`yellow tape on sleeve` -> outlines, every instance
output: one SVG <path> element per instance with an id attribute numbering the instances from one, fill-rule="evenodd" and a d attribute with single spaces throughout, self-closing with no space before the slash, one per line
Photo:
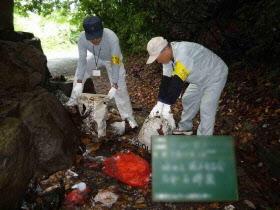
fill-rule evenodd
<path id="1" fill-rule="evenodd" d="M 112 56 L 112 64 L 116 64 L 119 65 L 121 62 L 119 57 L 117 56 Z"/>
<path id="2" fill-rule="evenodd" d="M 186 68 L 182 62 L 178 61 L 176 61 L 174 70 L 173 71 L 172 75 L 176 75 L 183 81 L 185 81 L 189 75 L 190 73 L 190 71 Z"/>

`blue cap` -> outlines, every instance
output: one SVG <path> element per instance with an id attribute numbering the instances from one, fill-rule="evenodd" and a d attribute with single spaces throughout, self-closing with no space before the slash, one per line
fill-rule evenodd
<path id="1" fill-rule="evenodd" d="M 100 18 L 96 16 L 89 16 L 91 17 L 86 17 L 83 22 L 83 27 L 85 31 L 85 35 L 87 40 L 93 40 L 93 39 L 102 37 L 103 33 L 103 26 L 102 22 Z"/>

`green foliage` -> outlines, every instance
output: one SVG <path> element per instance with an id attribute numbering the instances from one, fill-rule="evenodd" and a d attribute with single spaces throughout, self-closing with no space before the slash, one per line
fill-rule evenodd
<path id="1" fill-rule="evenodd" d="M 104 23 L 104 26 L 113 30 L 118 35 L 123 51 L 130 53 L 137 53 L 145 51 L 146 42 L 150 39 L 152 32 L 152 27 L 149 26 L 151 13 L 150 5 L 143 0 L 126 1 L 112 0 L 105 0 L 101 1 L 97 0 L 87 0 L 79 1 L 77 0 L 67 1 L 49 0 L 41 2 L 37 0 L 28 0 L 24 1 L 16 0 L 15 2 L 17 14 L 28 15 L 28 12 L 31 11 L 54 19 L 59 22 L 64 22 L 66 19 L 72 26 L 69 37 L 71 42 L 76 42 L 79 34 L 83 30 L 82 26 L 82 22 L 85 17 L 91 15 L 97 15 L 101 17 Z"/>
<path id="2" fill-rule="evenodd" d="M 151 37 L 152 29 L 149 24 L 150 10 L 148 10 L 149 5 L 144 0 L 132 1 L 105 0 L 103 1 L 85 0 L 81 1 L 77 5 L 77 12 L 72 20 L 73 22 L 80 25 L 80 30 L 82 30 L 81 23 L 84 18 L 89 15 L 97 15 L 101 17 L 104 23 L 104 26 L 111 29 L 118 35 L 123 51 L 131 53 L 137 53 L 145 51 L 145 46 L 149 38 Z"/>
<path id="3" fill-rule="evenodd" d="M 238 11 L 239 23 L 240 30 L 244 36 L 249 38 L 252 45 L 246 52 L 246 59 L 252 59 L 256 62 L 259 62 L 260 58 L 263 62 L 269 63 L 277 61 L 279 62 L 278 56 L 280 52 L 280 43 L 279 45 L 280 37 L 280 24 L 279 20 L 280 8 L 280 2 L 275 0 L 269 1 L 262 0 L 249 4 L 247 4 Z"/>
<path id="4" fill-rule="evenodd" d="M 72 0 L 68 1 L 64 0 L 15 0 L 16 10 L 22 14 L 27 14 L 29 10 L 47 16 L 52 16 L 58 21 L 67 21 L 73 26 L 70 31 L 69 39 L 74 43 L 77 39 L 79 32 L 83 30 L 82 26 L 82 22 L 85 17 L 89 15 L 98 15 L 104 20 L 104 26 L 109 28 L 116 32 L 120 40 L 121 45 L 124 52 L 134 53 L 145 52 L 147 41 L 154 36 L 165 36 L 169 41 L 178 40 L 182 40 L 198 42 L 215 51 L 228 62 L 235 62 L 242 61 L 254 65 L 261 61 L 269 64 L 274 63 L 279 64 L 277 57 L 280 51 L 280 24 L 279 20 L 280 8 L 280 0 L 258 0 L 254 1 L 250 0 L 209 0 L 205 1 L 191 0 L 156 0 L 152 1 L 138 0 Z M 52 11 L 59 11 L 57 14 Z"/>
<path id="5" fill-rule="evenodd" d="M 32 33 L 36 36 L 40 38 L 43 49 L 45 52 L 56 51 L 62 51 L 74 47 L 72 42 L 71 44 L 71 40 L 72 32 L 71 34 L 72 26 L 68 23 L 67 19 L 59 14 L 59 11 L 53 12 L 52 16 L 42 17 L 32 13 L 28 17 L 24 17 L 15 13 L 14 18 L 14 26 L 16 31 L 27 31 Z M 76 48 L 76 43 L 75 46 Z"/>

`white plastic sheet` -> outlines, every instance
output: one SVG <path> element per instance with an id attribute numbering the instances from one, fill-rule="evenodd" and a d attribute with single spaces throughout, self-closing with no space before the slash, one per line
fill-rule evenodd
<path id="1" fill-rule="evenodd" d="M 98 138 L 105 136 L 106 136 L 106 122 L 108 114 L 108 100 L 105 95 L 100 94 L 96 94 L 82 93 L 80 97 L 78 99 L 78 103 L 79 111 L 81 115 L 84 119 L 83 120 L 83 127 L 87 133 L 94 135 L 96 131 L 98 135 Z"/>
<path id="2" fill-rule="evenodd" d="M 139 141 L 147 146 L 150 151 L 151 149 L 151 136 L 156 135 L 165 135 L 172 134 L 172 127 L 167 120 L 161 117 L 156 117 L 149 117 L 145 120 L 141 129 L 139 133 L 138 138 Z"/>

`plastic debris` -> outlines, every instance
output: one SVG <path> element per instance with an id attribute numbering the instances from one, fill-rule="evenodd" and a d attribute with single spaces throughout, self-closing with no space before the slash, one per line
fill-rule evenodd
<path id="1" fill-rule="evenodd" d="M 69 178 L 74 177 L 78 177 L 78 174 L 73 171 L 70 169 L 68 169 L 65 173 L 66 177 Z"/>
<path id="2" fill-rule="evenodd" d="M 56 184 L 52 186 L 51 186 L 40 192 L 39 191 L 39 195 L 42 195 L 52 191 L 56 189 L 61 187 L 61 185 L 60 184 Z"/>
<path id="3" fill-rule="evenodd" d="M 150 166 L 148 162 L 139 156 L 131 152 L 127 152 L 129 153 L 118 153 L 113 156 L 109 158 L 105 159 L 104 164 L 103 171 L 108 175 L 117 179 L 122 182 L 135 187 L 145 187 L 148 185 L 150 177 Z"/>
<path id="4" fill-rule="evenodd" d="M 234 210 L 236 208 L 232 205 L 227 205 L 229 206 L 225 206 L 224 209 L 225 210 Z"/>
<path id="5" fill-rule="evenodd" d="M 24 200 L 20 209 L 23 210 L 29 210 L 30 209 L 27 202 L 25 201 Z"/>
<path id="6" fill-rule="evenodd" d="M 84 119 L 83 120 L 83 124 L 82 126 L 85 132 L 90 134 L 93 135 L 98 134 L 98 138 L 105 136 L 106 136 L 106 122 L 108 114 L 107 100 L 106 95 L 98 94 L 96 94 L 82 93 L 80 97 L 78 97 L 78 105 L 79 111 L 81 115 Z M 95 122 L 97 126 L 96 131 L 95 128 L 94 122 Z"/>
<path id="7" fill-rule="evenodd" d="M 98 163 L 102 163 L 105 159 L 105 157 L 103 156 L 94 156 L 94 157 L 90 155 L 90 151 L 87 150 L 84 154 L 83 152 L 83 156 L 86 160 L 87 159 L 91 161 L 96 161 Z"/>
<path id="8" fill-rule="evenodd" d="M 70 191 L 65 197 L 64 205 L 69 207 L 72 206 L 79 206 L 85 204 L 89 197 L 88 195 L 90 191 L 90 189 L 86 186 L 87 185 L 83 182 L 76 184 L 71 187 L 75 190 Z"/>
<path id="9" fill-rule="evenodd" d="M 147 146 L 150 151 L 151 149 L 151 136 L 156 135 L 165 135 L 172 134 L 172 125 L 169 124 L 167 120 L 161 117 L 154 117 L 150 118 L 148 117 L 144 122 L 142 127 L 139 133 L 138 138 L 139 141 Z"/>
<path id="10" fill-rule="evenodd" d="M 113 207 L 112 206 L 117 200 L 119 196 L 112 192 L 106 189 L 104 190 L 99 190 L 98 194 L 95 196 L 94 201 L 97 202 L 101 202 L 103 206 L 105 206 L 109 208 Z"/>
<path id="11" fill-rule="evenodd" d="M 80 191 L 84 191 L 86 188 L 86 184 L 83 182 L 81 182 L 72 186 L 72 189 L 78 189 Z"/>
<path id="12" fill-rule="evenodd" d="M 113 127 L 113 132 L 117 135 L 123 135 L 125 132 L 125 121 L 121 121 L 123 122 L 115 122 L 111 124 L 112 129 Z"/>
<path id="13" fill-rule="evenodd" d="M 252 209 L 256 209 L 256 207 L 252 202 L 248 200 L 244 200 L 244 203 L 249 207 Z"/>
<path id="14" fill-rule="evenodd" d="M 88 162 L 84 162 L 83 166 L 86 168 L 91 169 L 95 169 L 99 168 L 101 164 L 97 162 L 93 161 L 86 161 Z"/>
<path id="15" fill-rule="evenodd" d="M 129 141 L 131 144 L 143 149 L 147 151 L 149 151 L 149 149 L 147 145 L 145 144 L 144 144 L 137 139 L 139 138 L 132 138 L 130 139 L 129 140 Z"/>

